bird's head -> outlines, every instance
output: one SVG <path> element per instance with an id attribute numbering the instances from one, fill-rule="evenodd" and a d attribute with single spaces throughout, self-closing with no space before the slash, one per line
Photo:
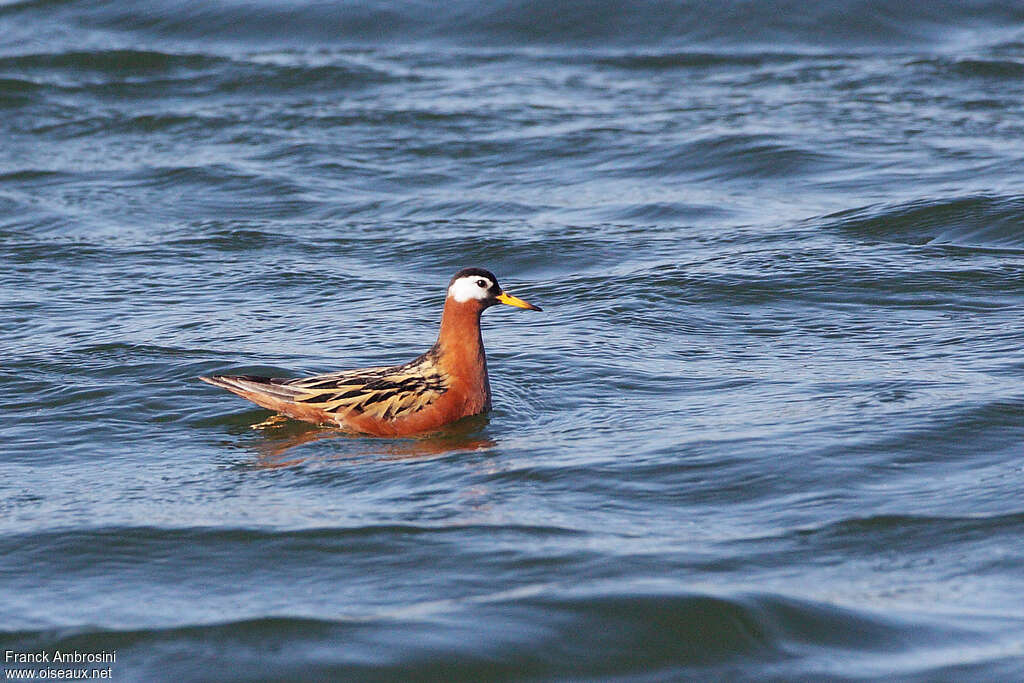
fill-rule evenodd
<path id="1" fill-rule="evenodd" d="M 455 274 L 450 283 L 447 292 L 448 300 L 459 304 L 476 305 L 482 310 L 498 303 L 525 309 L 541 311 L 541 308 L 503 291 L 499 285 L 495 276 L 489 271 L 479 268 L 466 268 Z"/>

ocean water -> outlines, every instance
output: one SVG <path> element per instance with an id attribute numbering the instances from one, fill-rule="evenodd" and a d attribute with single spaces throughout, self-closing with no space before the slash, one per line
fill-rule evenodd
<path id="1" fill-rule="evenodd" d="M 1019 3 L 944 0 L 923 5 L 873 0 L 726 2 L 291 2 L 33 0 L 0 4 L 0 651 L 115 653 L 113 680 L 948 680 L 1022 680 L 1024 673 L 1024 13 Z M 196 380 L 199 374 L 238 371 L 284 376 L 407 361 L 432 344 L 448 277 L 471 264 L 493 270 L 507 289 L 545 311 L 490 310 L 483 316 L 495 410 L 424 439 L 360 438 L 295 422 L 256 428 L 270 413 Z"/>

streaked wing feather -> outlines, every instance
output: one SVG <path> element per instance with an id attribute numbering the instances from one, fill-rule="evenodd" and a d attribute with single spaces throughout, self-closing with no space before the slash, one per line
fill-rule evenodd
<path id="1" fill-rule="evenodd" d="M 449 378 L 436 364 L 436 352 L 432 350 L 409 364 L 391 367 L 378 367 L 321 375 L 289 381 L 286 385 L 297 392 L 295 401 L 320 408 L 329 413 L 357 413 L 380 419 L 392 419 L 416 412 L 436 401 L 448 389 Z"/>
<path id="2" fill-rule="evenodd" d="M 337 372 L 290 380 L 288 385 L 305 389 L 322 389 L 336 390 L 341 386 L 348 384 L 357 385 L 364 384 L 368 379 L 396 369 L 396 367 L 386 367 L 382 366 L 346 371 Z"/>

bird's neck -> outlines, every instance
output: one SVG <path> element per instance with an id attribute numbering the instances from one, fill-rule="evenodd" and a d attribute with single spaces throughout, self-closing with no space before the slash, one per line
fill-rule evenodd
<path id="1" fill-rule="evenodd" d="M 483 308 L 479 303 L 473 300 L 462 303 L 457 302 L 451 298 L 447 298 L 443 312 L 437 346 L 444 369 L 457 381 L 464 384 L 468 390 L 485 396 L 489 405 L 490 392 L 485 355 L 480 327 L 480 319 Z"/>

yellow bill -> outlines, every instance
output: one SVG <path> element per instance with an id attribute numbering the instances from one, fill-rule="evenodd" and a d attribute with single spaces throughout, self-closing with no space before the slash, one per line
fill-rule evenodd
<path id="1" fill-rule="evenodd" d="M 510 295 L 505 292 L 503 292 L 495 298 L 501 303 L 520 308 L 538 311 L 543 309 L 517 297 Z"/>

